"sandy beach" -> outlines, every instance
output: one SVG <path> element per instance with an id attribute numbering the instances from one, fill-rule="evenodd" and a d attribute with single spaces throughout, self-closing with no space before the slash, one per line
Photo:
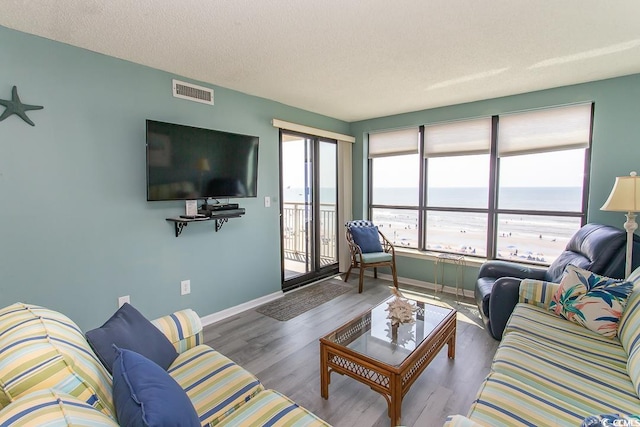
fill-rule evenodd
<path id="1" fill-rule="evenodd" d="M 538 221 L 532 220 L 532 217 L 518 219 L 510 218 L 499 223 L 497 241 L 498 259 L 517 260 L 545 264 L 550 264 L 565 248 L 570 238 L 579 227 L 579 222 L 568 224 L 549 223 L 548 219 L 542 218 Z M 449 218 L 447 225 L 439 225 L 437 221 L 431 221 L 427 229 L 427 250 L 454 252 L 471 256 L 486 257 L 486 217 L 471 216 L 467 218 Z M 398 216 L 398 212 L 385 212 L 381 210 L 373 221 L 379 225 L 380 230 L 389 240 L 399 247 L 417 248 L 418 236 L 415 224 L 416 219 L 404 214 Z"/>

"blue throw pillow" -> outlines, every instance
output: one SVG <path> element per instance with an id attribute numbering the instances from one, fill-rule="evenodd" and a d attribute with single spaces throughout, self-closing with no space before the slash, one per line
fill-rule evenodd
<path id="1" fill-rule="evenodd" d="M 87 340 L 107 370 L 112 373 L 112 366 L 116 356 L 113 344 L 120 348 L 132 350 L 155 362 L 166 371 L 178 355 L 173 345 L 163 333 L 130 304 L 125 303 L 118 310 L 107 322 L 99 328 L 86 332 Z"/>
<path id="2" fill-rule="evenodd" d="M 362 253 L 366 253 L 383 252 L 383 250 L 379 239 L 379 235 L 377 227 L 351 227 L 350 231 L 354 241 L 361 249 Z"/>
<path id="3" fill-rule="evenodd" d="M 113 395 L 118 423 L 122 426 L 136 427 L 141 426 L 158 427 L 162 426 L 181 427 L 201 427 L 200 420 L 192 403 L 184 390 L 165 370 L 152 361 L 135 352 L 114 346 L 116 356 L 113 367 Z"/>

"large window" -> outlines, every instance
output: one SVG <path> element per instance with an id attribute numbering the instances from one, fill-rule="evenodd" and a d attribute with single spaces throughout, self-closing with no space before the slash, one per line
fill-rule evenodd
<path id="1" fill-rule="evenodd" d="M 384 234 L 394 245 L 408 247 L 416 249 L 420 247 L 419 238 L 418 221 L 420 190 L 419 132 L 417 128 L 379 133 L 369 137 L 369 154 L 371 166 L 369 200 L 373 203 L 370 216 Z"/>
<path id="2" fill-rule="evenodd" d="M 381 231 L 397 245 L 432 251 L 456 253 L 493 259 L 515 260 L 537 264 L 550 264 L 565 247 L 569 239 L 586 220 L 586 187 L 590 145 L 592 108 L 590 103 L 513 114 L 423 126 L 416 128 L 369 134 L 370 179 L 369 183 L 370 217 L 381 227 Z"/>
<path id="3" fill-rule="evenodd" d="M 424 146 L 423 153 L 426 176 L 426 249 L 475 255 L 485 257 L 487 253 L 487 207 L 489 191 L 491 135 L 492 118 L 474 120 L 455 122 L 424 127 Z"/>

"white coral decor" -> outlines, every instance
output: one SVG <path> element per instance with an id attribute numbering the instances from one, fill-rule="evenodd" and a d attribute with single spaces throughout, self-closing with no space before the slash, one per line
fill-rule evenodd
<path id="1" fill-rule="evenodd" d="M 392 301 L 388 303 L 388 307 L 384 309 L 390 313 L 386 316 L 391 320 L 392 325 L 403 323 L 411 323 L 415 322 L 413 314 L 416 310 L 416 307 L 400 293 L 398 289 L 392 288 L 392 294 L 396 296 Z"/>

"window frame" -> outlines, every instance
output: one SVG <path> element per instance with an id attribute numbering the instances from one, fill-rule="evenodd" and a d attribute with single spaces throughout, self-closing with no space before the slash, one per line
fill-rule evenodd
<path id="1" fill-rule="evenodd" d="M 418 151 L 419 171 L 418 194 L 418 206 L 402 205 L 373 204 L 373 164 L 374 158 L 368 158 L 368 210 L 368 217 L 373 218 L 373 209 L 387 209 L 406 210 L 418 213 L 418 250 L 440 253 L 458 253 L 444 250 L 426 249 L 427 212 L 445 212 L 478 213 L 487 214 L 486 259 L 497 260 L 498 226 L 498 219 L 500 215 L 528 215 L 542 217 L 556 217 L 579 218 L 581 227 L 585 224 L 587 219 L 591 160 L 593 136 L 594 103 L 590 101 L 590 120 L 588 134 L 589 141 L 584 153 L 581 211 L 562 211 L 540 210 L 510 209 L 499 208 L 499 190 L 500 158 L 498 148 L 499 123 L 501 114 L 491 115 L 491 128 L 489 162 L 489 175 L 487 208 L 428 206 L 427 199 L 428 182 L 427 178 L 428 158 L 424 156 L 425 144 L 425 125 L 418 126 Z M 540 265 L 540 263 L 521 260 L 520 263 Z M 562 107 L 568 107 L 572 105 L 546 107 L 544 110 Z M 539 153 L 550 152 L 555 150 L 540 150 Z M 477 257 L 470 254 L 469 257 Z"/>

